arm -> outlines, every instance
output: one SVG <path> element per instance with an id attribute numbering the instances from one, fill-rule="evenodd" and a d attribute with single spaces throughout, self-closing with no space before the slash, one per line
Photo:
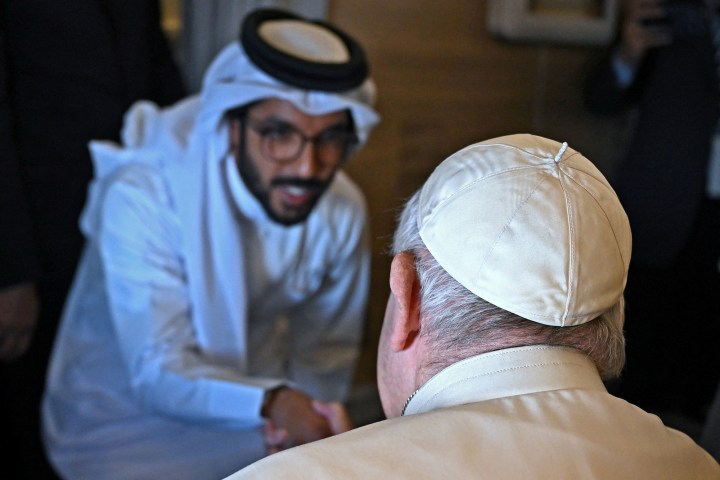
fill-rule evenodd
<path id="1" fill-rule="evenodd" d="M 336 244 L 319 247 L 336 253 L 330 262 L 329 269 L 319 290 L 293 313 L 290 323 L 290 348 L 288 366 L 290 378 L 318 398 L 328 401 L 344 401 L 349 392 L 355 363 L 359 350 L 366 312 L 369 283 L 370 260 L 369 239 L 366 222 L 366 214 L 363 209 L 352 218 L 345 218 L 346 228 L 337 227 L 343 234 Z"/>
<path id="2" fill-rule="evenodd" d="M 369 237 L 366 208 L 361 194 L 349 183 L 355 196 L 352 207 L 333 212 L 327 221 L 332 223 L 333 234 L 330 239 L 319 244 L 314 247 L 329 254 L 325 261 L 326 269 L 322 274 L 323 279 L 316 291 L 291 313 L 289 334 L 288 373 L 290 378 L 314 396 L 325 401 L 345 401 L 351 387 L 353 371 L 359 350 L 365 319 L 369 286 L 370 262 Z"/>
<path id="3" fill-rule="evenodd" d="M 642 87 L 648 53 L 653 49 L 670 44 L 672 40 L 670 29 L 666 26 L 652 22 L 664 18 L 666 12 L 661 0 L 628 0 L 624 14 L 619 41 L 607 56 L 589 76 L 585 86 L 584 96 L 586 105 L 589 110 L 602 114 L 612 114 L 620 112 L 634 104 Z"/>
<path id="4" fill-rule="evenodd" d="M 200 348 L 194 333 L 188 291 L 182 260 L 178 253 L 181 240 L 178 220 L 169 205 L 161 178 L 149 169 L 135 169 L 124 172 L 107 191 L 103 203 L 102 221 L 97 238 L 102 257 L 105 279 L 113 326 L 133 390 L 140 403 L 159 414 L 194 423 L 232 427 L 255 425 L 261 423 L 260 411 L 265 391 L 279 385 L 279 380 L 245 377 L 225 361 L 214 358 Z M 223 319 L 200 319 L 200 321 L 223 321 Z"/>
<path id="5" fill-rule="evenodd" d="M 34 283 L 39 274 L 38 262 L 35 251 L 29 202 L 15 145 L 7 75 L 8 67 L 4 34 L 4 15 L 0 20 L 0 266 L 0 347 L 0 362 L 14 360 L 25 352 L 29 344 L 36 324 L 39 304 Z"/>
<path id="6" fill-rule="evenodd" d="M 621 40 L 617 48 L 616 55 L 619 62 L 631 69 L 637 69 L 649 50 L 668 45 L 672 42 L 672 33 L 669 27 L 657 22 L 663 20 L 667 14 L 664 0 L 629 0 L 622 24 Z"/>
<path id="7" fill-rule="evenodd" d="M 365 208 L 360 195 L 357 191 L 356 203 L 364 207 L 337 211 L 331 230 L 335 233 L 330 242 L 312 242 L 316 251 L 333 252 L 333 257 L 326 260 L 328 269 L 321 274 L 323 278 L 319 288 L 300 305 L 290 312 L 289 348 L 287 362 L 288 377 L 312 396 L 326 400 L 344 400 L 352 381 L 352 373 L 359 346 L 366 306 L 369 269 L 369 252 Z M 270 420 L 265 437 L 271 453 L 287 447 L 349 430 L 352 426 L 345 409 L 340 402 L 325 403 L 296 390 L 282 389 L 272 398 L 268 412 Z"/>

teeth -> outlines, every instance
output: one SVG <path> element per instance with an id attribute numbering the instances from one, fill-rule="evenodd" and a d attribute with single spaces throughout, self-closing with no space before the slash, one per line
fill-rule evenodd
<path id="1" fill-rule="evenodd" d="M 294 186 L 287 186 L 286 189 L 287 192 L 292 195 L 301 195 L 305 193 L 306 189 L 302 187 Z"/>

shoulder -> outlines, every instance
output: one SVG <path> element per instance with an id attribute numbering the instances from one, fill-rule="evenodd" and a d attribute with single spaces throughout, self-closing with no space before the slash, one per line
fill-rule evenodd
<path id="1" fill-rule="evenodd" d="M 177 156 L 187 145 L 190 137 L 194 130 L 197 117 L 200 107 L 198 96 L 190 96 L 170 106 L 162 108 L 150 101 L 145 100 L 139 101 L 132 105 L 125 115 L 121 134 L 123 147 L 127 149 L 139 149 L 149 151 L 156 151 L 163 154 L 167 157 Z"/>
<path id="2" fill-rule="evenodd" d="M 170 107 L 160 108 L 150 101 L 141 101 L 134 104 L 125 115 L 121 144 L 107 141 L 91 141 L 89 147 L 94 166 L 95 174 L 91 187 L 90 209 L 94 208 L 93 203 L 109 195 L 153 199 L 163 204 L 170 204 L 169 193 L 170 175 L 178 175 L 175 169 L 187 148 L 197 110 L 197 99 L 190 97 Z"/>
<path id="3" fill-rule="evenodd" d="M 123 231 L 130 234 L 137 231 L 136 240 L 145 235 L 153 235 L 159 232 L 166 231 L 169 225 L 175 225 L 177 221 L 169 188 L 161 170 L 153 166 L 140 164 L 129 164 L 117 170 L 107 182 L 97 216 L 96 231 L 106 232 L 111 231 Z"/>
<path id="4" fill-rule="evenodd" d="M 130 151 L 110 142 L 91 142 L 90 149 L 95 167 L 95 177 L 89 187 L 87 200 L 81 218 L 81 227 L 86 236 L 93 237 L 103 223 L 115 216 L 124 216 L 131 206 L 141 206 L 143 211 L 152 211 L 157 206 L 170 204 L 170 194 L 159 163 L 135 150 Z"/>
<path id="5" fill-rule="evenodd" d="M 688 438 L 678 432 L 665 428 L 658 420 L 627 404 L 608 407 L 607 400 L 591 399 L 582 393 L 571 402 L 578 405 L 577 409 L 568 408 L 566 395 L 549 392 L 545 401 L 521 400 L 513 397 L 461 405 L 379 422 L 333 437 L 298 447 L 268 457 L 231 476 L 231 480 L 270 478 L 303 479 L 418 478 L 469 478 L 472 472 L 485 471 L 490 477 L 523 478 L 533 471 L 538 478 L 559 478 L 581 468 L 595 478 L 638 478 L 644 475 L 650 478 L 718 478 L 720 466 Z M 552 412 L 558 402 L 563 405 L 559 411 Z M 581 406 L 587 399 L 593 408 Z M 574 452 L 558 457 L 556 452 Z M 620 459 L 608 464 L 607 458 Z"/>
<path id="6" fill-rule="evenodd" d="M 111 177 L 106 180 L 107 184 L 107 191 L 106 195 L 111 197 L 120 196 L 142 200 L 160 204 L 170 204 L 169 191 L 163 170 L 157 166 L 139 163 L 131 163 L 123 166 L 116 170 Z"/>
<path id="7" fill-rule="evenodd" d="M 344 478 L 348 479 L 383 478 L 395 470 L 388 463 L 394 463 L 391 445 L 401 441 L 403 432 L 396 430 L 399 425 L 395 420 L 388 420 L 355 429 L 343 434 L 290 449 L 267 457 L 243 469 L 226 480 L 238 480 L 275 478 L 294 479 L 306 479 L 311 478 L 315 480 Z"/>
<path id="8" fill-rule="evenodd" d="M 465 419 L 448 416 L 445 410 L 385 420 L 352 430 L 346 433 L 297 447 L 269 456 L 237 473 L 231 480 L 239 480 L 269 478 L 327 480 L 340 478 L 345 479 L 389 478 L 396 479 L 413 478 L 466 478 L 468 470 L 468 449 L 464 439 L 453 435 Z M 444 422 L 449 419 L 454 429 L 449 428 Z"/>

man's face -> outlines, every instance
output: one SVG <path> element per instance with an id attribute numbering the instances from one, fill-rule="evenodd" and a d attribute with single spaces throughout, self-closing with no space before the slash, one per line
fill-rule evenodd
<path id="1" fill-rule="evenodd" d="M 308 216 L 346 157 L 350 142 L 345 142 L 351 136 L 349 114 L 345 110 L 314 116 L 303 113 L 290 102 L 279 99 L 267 99 L 248 109 L 244 121 L 231 119 L 231 139 L 240 175 L 250 191 L 261 203 L 268 214 L 274 221 L 286 225 L 291 225 L 304 221 Z"/>

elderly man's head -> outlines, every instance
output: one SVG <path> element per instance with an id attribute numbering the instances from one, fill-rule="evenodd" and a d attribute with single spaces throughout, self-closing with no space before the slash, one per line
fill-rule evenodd
<path id="1" fill-rule="evenodd" d="M 582 155 L 563 144 L 530 135 L 512 135 L 469 146 L 444 161 L 405 206 L 394 239 L 390 297 L 381 336 L 377 380 L 387 416 L 399 416 L 407 398 L 430 377 L 448 365 L 474 355 L 510 347 L 539 344 L 558 345 L 579 349 L 592 358 L 605 379 L 618 375 L 624 363 L 624 342 L 622 332 L 623 296 L 630 256 L 631 242 L 628 220 L 615 194 L 601 173 Z"/>

